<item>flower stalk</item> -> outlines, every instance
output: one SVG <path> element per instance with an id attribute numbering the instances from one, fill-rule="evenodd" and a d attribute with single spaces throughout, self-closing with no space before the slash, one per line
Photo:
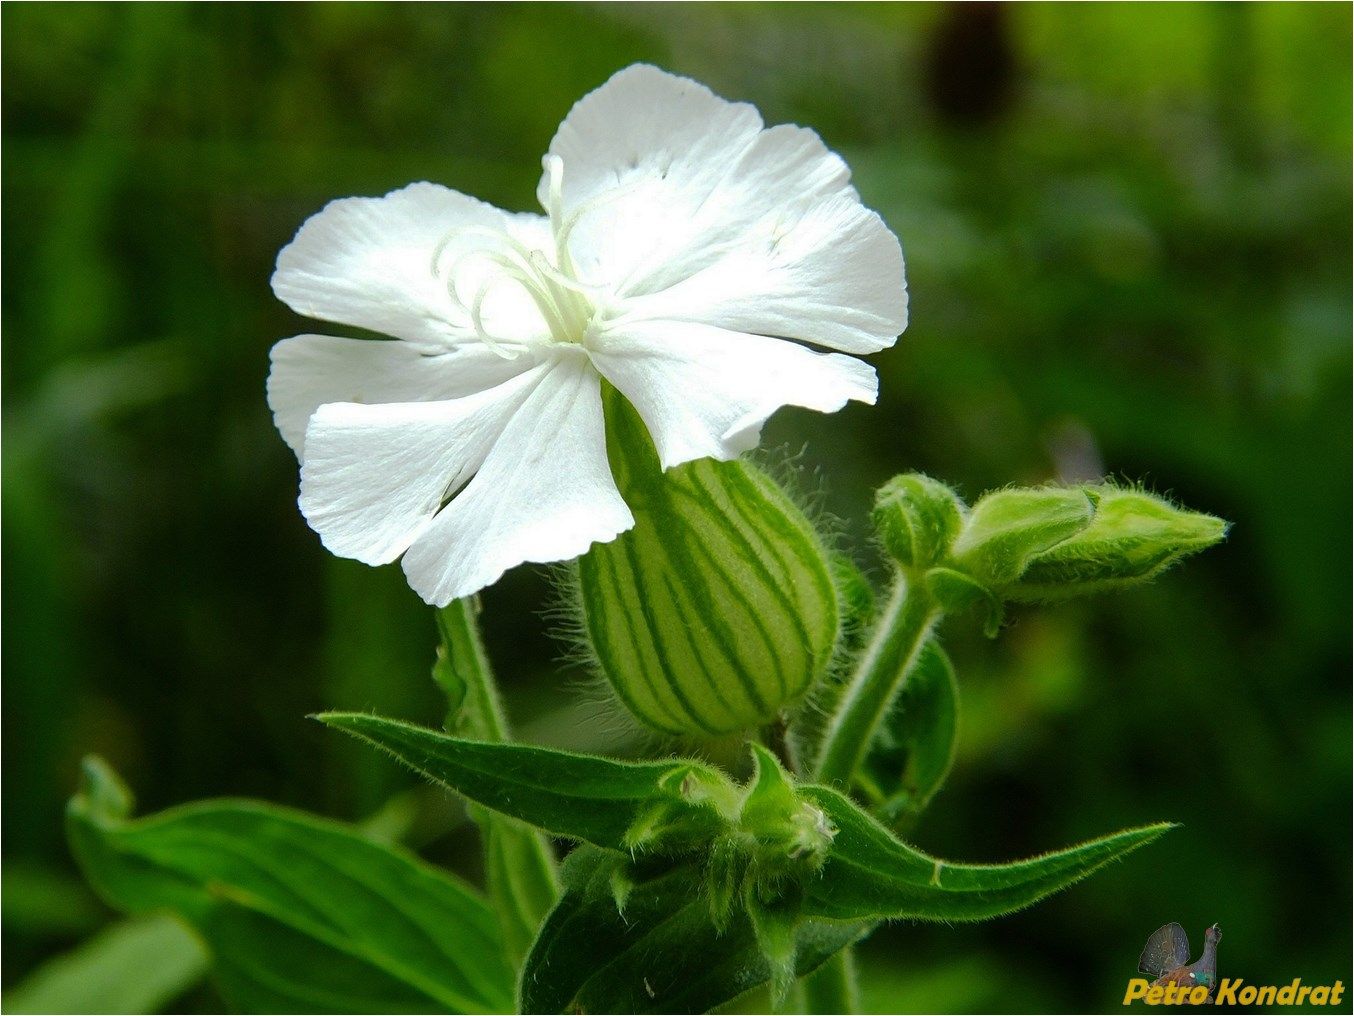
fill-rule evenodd
<path id="1" fill-rule="evenodd" d="M 803 997 L 802 1011 L 811 1014 L 846 1014 L 859 1012 L 859 994 L 853 948 L 848 946 L 823 963 L 819 968 L 801 981 Z"/>
<path id="2" fill-rule="evenodd" d="M 921 577 L 899 569 L 892 593 L 852 676 L 844 688 L 825 730 L 815 770 L 817 781 L 847 786 L 860 766 L 889 707 L 916 664 L 925 642 L 943 612 L 928 592 Z"/>
<path id="3" fill-rule="evenodd" d="M 538 927 L 559 896 L 559 884 L 554 853 L 543 833 L 505 820 L 486 809 L 471 808 L 471 815 L 481 830 L 487 885 L 502 929 L 504 944 L 516 962 L 525 956 Z M 449 708 L 445 726 L 449 731 L 463 733 L 482 741 L 505 743 L 512 741 L 508 721 L 478 627 L 476 600 L 462 597 L 436 612 L 440 643 L 434 678 L 447 695 Z"/>
<path id="4" fill-rule="evenodd" d="M 440 638 L 439 664 L 433 672 L 449 701 L 448 727 L 469 727 L 482 739 L 495 742 L 510 741 L 506 715 L 482 641 L 475 616 L 478 610 L 473 598 L 462 598 L 435 612 Z M 454 718 L 463 708 L 469 714 L 459 721 Z"/>

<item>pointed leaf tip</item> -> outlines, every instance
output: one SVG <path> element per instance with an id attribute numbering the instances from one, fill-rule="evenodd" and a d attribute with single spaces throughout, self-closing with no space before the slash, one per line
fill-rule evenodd
<path id="1" fill-rule="evenodd" d="M 665 851 L 707 842 L 720 825 L 736 793 L 722 773 L 694 760 L 628 762 L 517 743 L 493 743 L 469 740 L 394 720 L 358 713 L 326 713 L 317 717 L 321 722 L 368 741 L 419 773 L 478 804 L 558 836 L 585 841 L 617 851 Z"/>
<path id="2" fill-rule="evenodd" d="M 839 831 L 820 878 L 806 888 L 805 914 L 842 920 L 901 918 L 952 921 L 982 920 L 1022 909 L 1064 888 L 1159 837 L 1172 826 L 1166 822 L 1123 831 L 1062 850 L 1007 864 L 951 863 L 925 854 L 897 839 L 843 795 L 826 787 L 805 787 L 803 793 L 820 804 Z"/>

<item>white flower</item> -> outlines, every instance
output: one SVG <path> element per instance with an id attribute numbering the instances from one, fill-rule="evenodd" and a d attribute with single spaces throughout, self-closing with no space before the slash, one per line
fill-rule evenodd
<path id="1" fill-rule="evenodd" d="M 300 314 L 381 332 L 394 342 L 300 334 L 274 346 L 267 395 L 279 430 L 301 460 L 300 509 L 331 552 L 375 565 L 400 558 L 413 589 L 438 606 L 480 590 L 518 563 L 568 560 L 634 524 L 607 462 L 600 384 L 604 377 L 635 406 L 651 434 L 664 468 L 706 456 L 727 460 L 756 445 L 763 422 L 782 405 L 834 412 L 850 400 L 873 403 L 878 388 L 874 369 L 852 356 L 886 349 L 906 324 L 906 297 L 901 246 L 877 215 L 861 205 L 844 162 L 809 129 L 765 126 L 752 105 L 726 102 L 696 82 L 642 65 L 623 70 L 575 105 L 552 141 L 537 194 L 547 216 L 508 213 L 436 184 L 416 183 L 382 197 L 335 200 L 306 222 L 279 257 L 272 283 L 276 295 Z"/>

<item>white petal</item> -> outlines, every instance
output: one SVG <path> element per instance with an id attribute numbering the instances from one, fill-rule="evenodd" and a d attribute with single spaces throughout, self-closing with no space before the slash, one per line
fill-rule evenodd
<path id="1" fill-rule="evenodd" d="M 431 401 L 458 398 L 493 387 L 533 366 L 536 360 L 526 355 L 514 360 L 506 360 L 481 343 L 465 344 L 433 356 L 411 343 L 398 341 L 361 340 L 318 335 L 301 335 L 277 342 L 271 352 L 271 367 L 267 383 L 268 402 L 279 431 L 298 456 L 302 455 L 307 424 L 317 408 L 325 403 L 378 403 Z"/>
<path id="2" fill-rule="evenodd" d="M 275 294 L 301 315 L 357 326 L 436 348 L 475 337 L 466 313 L 448 293 L 448 258 L 437 258 L 439 247 L 456 230 L 460 247 L 490 247 L 493 242 L 472 231 L 487 230 L 535 239 L 547 236 L 541 216 L 517 216 L 439 185 L 420 181 L 378 198 L 347 198 L 333 201 L 305 222 L 291 243 L 280 252 L 272 282 Z M 497 315 L 505 319 L 523 315 L 538 323 L 539 317 L 526 294 L 516 286 L 495 287 L 495 301 L 502 304 Z M 471 299 L 462 286 L 463 302 Z"/>
<path id="3" fill-rule="evenodd" d="M 849 399 L 873 404 L 877 394 L 877 376 L 869 364 L 841 353 L 821 353 L 789 341 L 729 331 L 707 325 L 676 322 L 636 322 L 622 332 L 607 332 L 590 353 L 599 371 L 635 406 L 654 440 L 663 468 L 706 456 L 727 460 L 757 445 L 762 424 L 778 408 L 791 404 L 824 412 L 840 410 Z"/>
<path id="4" fill-rule="evenodd" d="M 797 339 L 855 354 L 873 353 L 892 346 L 907 324 L 907 303 L 902 254 L 898 240 L 877 215 L 851 197 L 837 195 L 821 201 L 790 225 L 744 234 L 734 246 L 688 276 L 663 289 L 624 301 L 620 316 L 700 322 L 734 330 Z"/>
<path id="5" fill-rule="evenodd" d="M 332 403 L 321 406 L 312 417 L 306 435 L 306 453 L 301 476 L 300 509 L 331 553 L 377 565 L 394 560 L 417 538 L 448 497 L 479 468 L 513 413 L 521 407 L 549 368 L 543 364 L 488 391 L 449 401 L 371 405 Z"/>
<path id="6" fill-rule="evenodd" d="M 765 129 L 754 107 L 723 100 L 695 82 L 642 65 L 626 69 L 575 105 L 550 146 L 563 162 L 562 221 L 576 219 L 569 244 L 585 280 L 608 288 L 621 304 L 620 313 L 653 318 L 665 317 L 796 339 L 851 352 L 872 352 L 889 346 L 905 326 L 907 304 L 901 247 L 879 217 L 861 206 L 845 165 L 812 131 L 787 125 Z M 539 192 L 549 205 L 548 173 Z"/>
<path id="7" fill-rule="evenodd" d="M 633 525 L 633 517 L 618 493 L 607 459 L 599 377 L 581 355 L 567 355 L 554 364 L 510 421 L 474 479 L 430 524 L 404 557 L 403 566 L 412 587 L 429 603 L 442 605 L 492 584 L 507 569 L 524 562 L 551 562 L 577 557 L 593 543 L 609 541 Z"/>

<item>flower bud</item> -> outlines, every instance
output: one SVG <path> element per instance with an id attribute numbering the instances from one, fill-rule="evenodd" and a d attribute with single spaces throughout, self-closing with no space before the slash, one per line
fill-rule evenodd
<path id="1" fill-rule="evenodd" d="M 1141 491 L 1103 487 L 1090 489 L 1099 502 L 1094 521 L 1072 537 L 1034 556 L 1017 582 L 1002 592 L 1009 599 L 1019 601 L 1049 601 L 1114 589 L 1150 579 L 1183 558 L 1215 544 L 1225 536 L 1228 525 L 1216 517 L 1177 508 L 1165 500 Z"/>
<path id="2" fill-rule="evenodd" d="M 644 725 L 670 735 L 712 738 L 772 722 L 784 708 L 798 702 L 829 665 L 839 631 L 838 596 L 826 548 L 806 517 L 769 477 L 748 463 L 699 460 L 662 472 L 647 432 L 632 408 L 614 391 L 606 392 L 609 454 L 621 491 L 635 518 L 635 526 L 610 543 L 594 545 L 579 561 L 577 572 L 583 627 L 601 671 L 627 709 Z"/>
<path id="3" fill-rule="evenodd" d="M 625 843 L 632 855 L 638 852 L 675 853 L 708 843 L 726 828 L 738 810 L 737 790 L 718 770 L 694 764 L 675 769 L 660 781 L 657 794 L 639 813 L 625 835 Z"/>
<path id="4" fill-rule="evenodd" d="M 896 476 L 877 491 L 873 519 L 876 531 L 888 554 L 904 567 L 926 568 L 941 561 L 963 526 L 963 505 L 957 495 L 947 486 L 923 474 L 911 473 Z"/>
<path id="5" fill-rule="evenodd" d="M 1071 538 L 1089 526 L 1096 512 L 1094 497 L 1084 488 L 1011 488 L 986 494 L 971 508 L 963 531 L 952 547 L 953 565 L 1001 596 L 1007 586 L 1021 576 L 1035 556 Z"/>
<path id="6" fill-rule="evenodd" d="M 772 753 L 755 742 L 752 747 L 755 767 L 739 817 L 739 828 L 755 845 L 755 859 L 761 876 L 775 880 L 796 870 L 811 871 L 820 867 L 837 832 L 821 808 L 801 798 L 789 776 Z"/>

